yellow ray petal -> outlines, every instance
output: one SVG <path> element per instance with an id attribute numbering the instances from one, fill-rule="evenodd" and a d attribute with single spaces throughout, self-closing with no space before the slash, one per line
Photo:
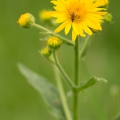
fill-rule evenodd
<path id="1" fill-rule="evenodd" d="M 68 22 L 69 21 L 66 21 L 64 22 L 53 32 L 57 33 L 61 31 L 61 30 L 65 28 L 65 27 Z"/>
<path id="2" fill-rule="evenodd" d="M 72 41 L 74 42 L 76 39 L 77 35 L 75 31 L 73 29 L 72 32 Z"/>
<path id="3" fill-rule="evenodd" d="M 78 24 L 74 22 L 73 21 L 72 26 L 73 30 L 78 34 L 79 34 L 78 28 Z"/>
<path id="4" fill-rule="evenodd" d="M 79 25 L 78 23 L 79 35 L 85 37 L 86 36 L 83 32 L 83 26 L 81 22 Z"/>
<path id="5" fill-rule="evenodd" d="M 60 23 L 66 21 L 67 18 L 64 16 L 62 17 L 60 17 L 56 19 L 56 23 Z"/>
<path id="6" fill-rule="evenodd" d="M 102 29 L 100 25 L 89 20 L 85 20 L 85 24 L 89 27 L 97 30 L 101 30 Z"/>
<path id="7" fill-rule="evenodd" d="M 65 34 L 67 35 L 71 28 L 71 22 L 68 22 L 68 23 L 65 28 Z"/>
<path id="8" fill-rule="evenodd" d="M 87 34 L 92 35 L 92 31 L 83 23 L 82 22 L 83 28 L 84 30 Z"/>
<path id="9" fill-rule="evenodd" d="M 93 3 L 95 0 L 81 0 L 82 2 L 88 5 Z"/>
<path id="10" fill-rule="evenodd" d="M 65 11 L 67 9 L 64 7 L 56 6 L 52 7 L 57 11 Z"/>

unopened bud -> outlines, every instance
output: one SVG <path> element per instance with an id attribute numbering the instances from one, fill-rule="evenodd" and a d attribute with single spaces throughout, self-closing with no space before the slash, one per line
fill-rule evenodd
<path id="1" fill-rule="evenodd" d="M 59 49 L 62 43 L 62 42 L 58 37 L 54 36 L 50 37 L 47 41 L 48 49 L 49 47 L 50 51 L 55 51 Z"/>
<path id="2" fill-rule="evenodd" d="M 107 22 L 109 22 L 109 24 L 112 20 L 113 16 L 109 13 L 106 14 L 102 17 L 104 17 L 104 21 Z"/>
<path id="3" fill-rule="evenodd" d="M 18 20 L 17 22 L 21 27 L 28 28 L 32 27 L 35 22 L 35 19 L 33 15 L 29 13 L 24 13 L 26 14 L 22 14 Z"/>
<path id="4" fill-rule="evenodd" d="M 55 21 L 55 19 L 53 19 L 52 15 L 51 17 L 51 11 L 47 10 L 44 10 L 40 12 L 39 16 L 42 21 L 46 23 L 45 24 L 49 26 L 53 26 L 57 24 Z"/>
<path id="5" fill-rule="evenodd" d="M 39 51 L 41 55 L 45 57 L 49 57 L 50 56 L 52 52 L 47 48 L 49 47 L 47 47 L 43 48 L 43 49 Z"/>
<path id="6" fill-rule="evenodd" d="M 42 10 L 44 11 L 41 11 L 39 15 L 41 20 L 46 21 L 53 19 L 52 18 L 52 16 L 48 13 L 50 12 L 46 10 Z"/>

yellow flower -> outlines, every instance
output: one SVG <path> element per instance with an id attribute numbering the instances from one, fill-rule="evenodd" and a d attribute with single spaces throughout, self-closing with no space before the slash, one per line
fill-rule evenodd
<path id="1" fill-rule="evenodd" d="M 26 14 L 22 14 L 18 20 L 17 22 L 21 27 L 28 28 L 32 27 L 35 22 L 35 19 L 33 15 L 29 13 L 24 13 Z"/>
<path id="2" fill-rule="evenodd" d="M 91 29 L 100 30 L 102 30 L 101 25 L 101 20 L 103 19 L 102 15 L 106 14 L 108 12 L 104 12 L 102 11 L 106 9 L 104 8 L 99 7 L 102 6 L 103 3 L 102 2 L 98 2 L 94 0 L 51 0 L 51 4 L 52 2 L 55 6 L 54 7 L 55 11 L 51 11 L 51 15 L 56 18 L 57 18 L 56 21 L 58 23 L 62 23 L 55 31 L 56 34 L 65 28 L 65 33 L 67 36 L 72 26 L 72 40 L 75 41 L 76 37 L 79 35 L 83 37 L 87 36 L 86 35 L 86 33 L 90 35 L 92 35 L 92 33 Z"/>

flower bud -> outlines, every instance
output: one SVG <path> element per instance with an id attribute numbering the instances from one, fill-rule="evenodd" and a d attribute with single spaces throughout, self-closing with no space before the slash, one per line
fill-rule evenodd
<path id="1" fill-rule="evenodd" d="M 51 11 L 47 10 L 44 10 L 40 12 L 39 15 L 40 19 L 44 22 L 45 22 L 45 24 L 49 26 L 53 26 L 57 24 L 55 21 L 55 19 L 53 19 L 52 15 L 51 17 Z"/>
<path id="2" fill-rule="evenodd" d="M 102 17 L 104 17 L 104 21 L 110 23 L 112 20 L 113 16 L 109 13 L 107 13 L 107 14 Z"/>
<path id="3" fill-rule="evenodd" d="M 62 41 L 57 37 L 55 36 L 50 37 L 47 41 L 48 49 L 49 47 L 50 51 L 55 51 L 59 49 L 61 45 Z"/>
<path id="4" fill-rule="evenodd" d="M 49 47 L 44 47 L 43 49 L 39 51 L 41 55 L 45 57 L 49 57 L 50 56 L 52 52 L 47 48 Z"/>
<path id="5" fill-rule="evenodd" d="M 48 13 L 50 12 L 46 10 L 42 10 L 44 11 L 41 11 L 39 15 L 41 20 L 45 21 L 53 19 L 52 18 L 52 16 Z"/>
<path id="6" fill-rule="evenodd" d="M 29 13 L 24 13 L 26 14 L 22 14 L 18 20 L 17 22 L 21 27 L 28 28 L 32 27 L 35 22 L 35 19 L 33 15 Z"/>

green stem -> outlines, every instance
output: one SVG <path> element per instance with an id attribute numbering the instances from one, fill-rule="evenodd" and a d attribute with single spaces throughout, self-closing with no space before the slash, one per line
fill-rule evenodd
<path id="1" fill-rule="evenodd" d="M 79 53 L 79 60 L 81 60 L 82 55 L 84 52 L 87 46 L 90 39 L 90 36 L 88 36 L 85 41 Z"/>
<path id="2" fill-rule="evenodd" d="M 51 63 L 55 64 L 55 61 L 50 57 L 47 58 Z"/>
<path id="3" fill-rule="evenodd" d="M 55 63 L 58 68 L 65 79 L 66 81 L 69 85 L 69 86 L 73 88 L 75 86 L 71 80 L 62 67 L 59 62 L 57 56 L 55 52 L 53 52 L 54 60 L 55 58 Z"/>
<path id="4" fill-rule="evenodd" d="M 75 52 L 75 85 L 78 86 L 79 84 L 79 40 L 77 39 L 76 38 L 74 50 Z M 78 103 L 78 92 L 77 91 L 73 91 L 74 97 L 74 102 L 73 106 L 74 104 L 73 109 L 74 119 L 72 120 L 78 120 L 78 106 L 79 108 Z"/>
<path id="5" fill-rule="evenodd" d="M 74 42 L 71 41 L 73 40 L 69 40 L 57 34 L 56 34 L 48 29 L 42 26 L 35 23 L 34 22 L 33 26 L 39 29 L 41 29 L 49 33 L 50 34 L 51 34 L 60 38 L 65 42 L 63 43 L 67 43 L 66 44 L 74 46 Z"/>
<path id="6" fill-rule="evenodd" d="M 79 40 L 78 38 L 75 42 L 75 48 L 74 46 L 75 54 L 75 85 L 78 86 L 79 82 L 78 78 L 79 80 Z"/>
<path id="7" fill-rule="evenodd" d="M 60 76 L 56 67 L 55 65 L 55 70 L 56 80 L 59 92 L 61 100 L 62 105 L 66 116 L 67 120 L 72 120 L 72 119 L 68 106 L 66 99 L 66 98 L 63 88 L 62 82 Z"/>

